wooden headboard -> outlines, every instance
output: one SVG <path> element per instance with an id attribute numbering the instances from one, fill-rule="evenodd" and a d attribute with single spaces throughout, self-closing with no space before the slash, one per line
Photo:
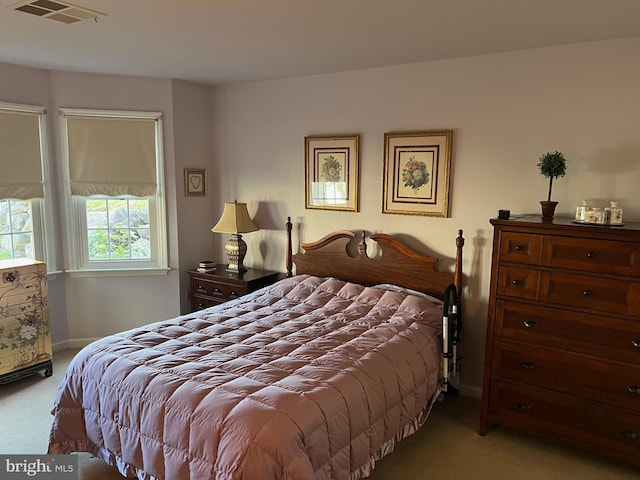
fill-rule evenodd
<path id="1" fill-rule="evenodd" d="M 369 238 L 378 244 L 380 254 L 375 258 L 370 258 L 367 254 L 367 248 L 364 231 L 357 247 L 357 255 L 353 256 L 348 253 L 348 245 L 356 236 L 355 232 L 345 230 L 332 233 L 317 241 L 308 243 L 300 243 L 304 253 L 292 254 L 291 224 L 290 217 L 287 222 L 288 249 L 287 254 L 287 276 L 292 276 L 295 263 L 295 274 L 307 274 L 324 277 L 329 276 L 368 286 L 385 283 L 391 283 L 402 287 L 414 289 L 442 299 L 446 288 L 451 284 L 455 285 L 459 298 L 462 290 L 462 248 L 465 242 L 460 229 L 456 241 L 455 269 L 453 273 L 437 271 L 436 266 L 438 259 L 417 253 L 392 235 L 380 233 L 372 234 Z"/>

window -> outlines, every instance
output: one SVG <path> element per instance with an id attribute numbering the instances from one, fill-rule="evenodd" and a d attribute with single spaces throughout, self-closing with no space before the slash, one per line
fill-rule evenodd
<path id="1" fill-rule="evenodd" d="M 161 153 L 161 115 L 156 113 L 62 109 L 63 154 L 65 158 L 66 202 L 70 213 L 68 225 L 69 253 L 69 271 L 76 274 L 102 272 L 166 272 L 168 266 L 166 243 L 165 208 L 163 190 L 163 163 Z"/>
<path id="2" fill-rule="evenodd" d="M 49 171 L 46 136 L 46 113 L 43 107 L 16 104 L 0 103 L 0 143 L 2 147 L 0 185 L 0 259 L 27 258 L 46 262 L 49 272 L 55 271 L 55 261 L 53 244 L 52 213 L 50 197 Z"/>

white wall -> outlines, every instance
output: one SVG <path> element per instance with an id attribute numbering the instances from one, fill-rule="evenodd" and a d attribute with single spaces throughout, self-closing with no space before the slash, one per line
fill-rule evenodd
<path id="1" fill-rule="evenodd" d="M 414 249 L 444 256 L 453 255 L 456 230 L 462 228 L 466 239 L 464 266 L 466 278 L 463 382 L 469 391 L 480 393 L 489 282 L 492 233 L 488 220 L 504 207 L 514 213 L 540 212 L 539 200 L 546 200 L 548 181 L 538 174 L 536 164 L 541 153 L 560 149 L 568 158 L 567 175 L 554 182 L 553 199 L 559 201 L 557 214 L 572 214 L 582 198 L 605 204 L 617 199 L 625 210 L 625 221 L 640 219 L 637 186 L 640 182 L 640 61 L 640 38 L 617 40 L 299 78 L 215 87 L 213 96 L 214 156 L 218 174 L 219 201 L 245 200 L 262 231 L 244 236 L 250 248 L 245 264 L 280 270 L 284 269 L 284 221 L 291 215 L 301 241 L 312 241 L 336 229 L 362 229 L 413 236 Z M 389 131 L 450 129 L 454 130 L 450 219 L 382 214 L 383 135 Z M 361 208 L 359 213 L 328 212 L 304 209 L 304 135 L 360 132 L 361 136 Z"/>

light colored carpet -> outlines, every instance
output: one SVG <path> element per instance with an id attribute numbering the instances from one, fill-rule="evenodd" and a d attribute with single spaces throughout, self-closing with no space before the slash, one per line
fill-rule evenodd
<path id="1" fill-rule="evenodd" d="M 566 480 L 637 480 L 640 476 L 640 469 L 575 449 L 561 446 L 501 428 L 492 429 L 486 437 L 478 436 L 479 403 L 477 399 L 460 396 L 435 405 L 432 415 L 422 429 L 399 444 L 395 452 L 381 460 L 370 478 L 377 480 L 460 480 L 464 479 L 521 480 L 559 479 Z M 69 361 L 77 350 L 66 350 L 55 354 L 53 377 L 47 378 L 37 375 L 5 385 L 0 385 L 0 453 L 35 454 L 46 453 L 51 419 L 50 411 L 55 393 Z M 117 470 L 86 454 L 79 454 L 80 480 L 123 480 Z"/>

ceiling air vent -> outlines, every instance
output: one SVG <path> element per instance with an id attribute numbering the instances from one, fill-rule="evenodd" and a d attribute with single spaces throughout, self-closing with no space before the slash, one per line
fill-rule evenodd
<path id="1" fill-rule="evenodd" d="M 23 1 L 11 6 L 12 9 L 40 17 L 49 19 L 68 24 L 75 23 L 83 20 L 92 19 L 97 21 L 99 17 L 107 15 L 104 13 L 100 12 L 61 1 L 45 0 L 34 0 L 32 1 Z"/>

